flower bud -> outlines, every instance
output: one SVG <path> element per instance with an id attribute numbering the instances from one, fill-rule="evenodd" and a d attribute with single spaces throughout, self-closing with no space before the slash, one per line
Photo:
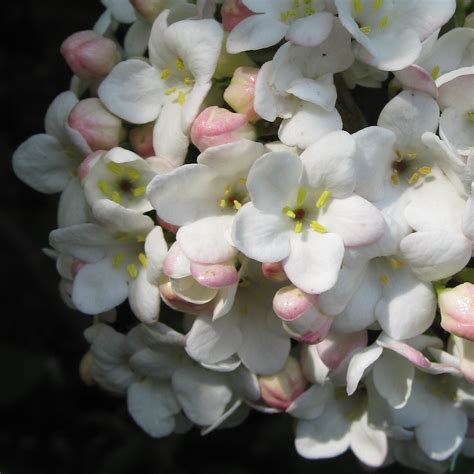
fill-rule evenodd
<path id="1" fill-rule="evenodd" d="M 297 360 L 290 356 L 287 361 L 283 369 L 278 373 L 274 375 L 264 376 L 259 376 L 258 379 L 262 398 L 267 405 L 271 407 L 283 410 L 287 409 L 295 399 L 299 397 L 304 391 L 306 385 L 306 381 L 304 377 L 299 364 Z"/>
<path id="2" fill-rule="evenodd" d="M 95 384 L 92 374 L 92 368 L 94 361 L 93 357 L 91 352 L 86 352 L 82 358 L 79 365 L 79 373 L 80 377 L 84 384 L 90 386 Z"/>
<path id="3" fill-rule="evenodd" d="M 171 285 L 170 281 L 165 281 L 159 285 L 160 295 L 165 304 L 171 308 L 177 311 L 182 312 L 193 315 L 208 314 L 212 311 L 212 305 L 208 303 L 204 304 L 199 304 L 193 303 L 186 301 L 176 294 Z"/>
<path id="4" fill-rule="evenodd" d="M 317 295 L 308 294 L 291 284 L 290 286 L 284 287 L 277 291 L 273 300 L 273 308 L 278 317 L 279 317 L 285 321 L 292 321 L 297 319 L 300 317 L 313 306 L 317 299 Z"/>
<path id="5" fill-rule="evenodd" d="M 230 32 L 238 24 L 246 18 L 255 14 L 250 10 L 243 4 L 241 0 L 224 0 L 221 10 L 222 22 L 223 27 L 226 32 Z"/>
<path id="6" fill-rule="evenodd" d="M 224 93 L 224 100 L 237 112 L 246 116 L 247 120 L 252 121 L 258 120 L 259 118 L 254 109 L 253 105 L 255 93 L 255 86 L 256 80 L 259 70 L 258 68 L 244 67 L 240 67 L 235 70 L 231 81 Z"/>
<path id="7" fill-rule="evenodd" d="M 88 30 L 75 33 L 67 38 L 63 43 L 60 51 L 74 74 L 83 80 L 90 80 L 96 78 L 105 77 L 113 68 L 118 61 L 118 53 L 116 44 L 111 40 L 100 35 L 93 31 Z"/>
<path id="8" fill-rule="evenodd" d="M 155 123 L 153 122 L 132 128 L 129 133 L 129 140 L 131 148 L 134 152 L 144 158 L 155 156 L 155 152 L 153 146 L 153 131 Z"/>
<path id="9" fill-rule="evenodd" d="M 198 115 L 193 124 L 191 130 L 191 141 L 201 152 L 210 147 L 221 145 L 237 141 L 241 139 L 246 139 L 253 140 L 256 136 L 254 128 L 248 122 L 245 116 L 237 113 L 233 113 L 225 109 L 213 106 L 207 108 Z"/>
<path id="10" fill-rule="evenodd" d="M 441 325 L 446 331 L 463 338 L 474 341 L 474 284 L 466 282 L 454 288 L 445 290 L 440 293 L 438 300 L 441 313 Z"/>
<path id="11" fill-rule="evenodd" d="M 261 270 L 262 268 L 262 273 L 264 277 L 271 281 L 278 282 L 282 282 L 287 280 L 287 277 L 282 265 L 280 262 L 274 262 L 272 263 L 262 263 Z"/>
<path id="12" fill-rule="evenodd" d="M 217 289 L 226 287 L 237 284 L 239 281 L 239 275 L 232 260 L 232 262 L 219 263 L 215 264 L 203 264 L 195 262 L 191 262 L 191 273 L 194 279 L 200 284 L 208 288 Z"/>
<path id="13" fill-rule="evenodd" d="M 73 129 L 80 133 L 93 151 L 102 150 L 109 150 L 117 146 L 125 139 L 126 133 L 121 120 L 107 110 L 99 99 L 95 98 L 88 98 L 77 103 L 69 115 L 68 120 L 68 125 Z"/>
<path id="14" fill-rule="evenodd" d="M 130 0 L 130 2 L 137 12 L 147 21 L 151 23 L 156 19 L 159 14 L 163 11 L 166 6 L 167 1 L 161 0 Z"/>
<path id="15" fill-rule="evenodd" d="M 334 317 L 324 313 L 316 306 L 311 306 L 306 312 L 295 320 L 283 322 L 283 327 L 290 336 L 296 340 L 305 344 L 317 344 L 324 340 L 327 336 L 333 323 Z"/>

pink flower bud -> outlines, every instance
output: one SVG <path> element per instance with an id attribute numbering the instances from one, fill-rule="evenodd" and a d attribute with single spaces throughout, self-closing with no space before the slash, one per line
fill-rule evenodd
<path id="1" fill-rule="evenodd" d="M 262 268 L 262 273 L 264 277 L 271 281 L 278 282 L 282 282 L 287 280 L 287 277 L 282 265 L 280 262 L 275 262 L 273 263 L 262 263 L 261 270 Z"/>
<path id="2" fill-rule="evenodd" d="M 317 299 L 317 295 L 308 294 L 291 284 L 290 286 L 284 287 L 277 291 L 273 300 L 273 308 L 278 317 L 279 317 L 285 321 L 292 321 L 297 319 L 300 317 L 313 306 Z"/>
<path id="3" fill-rule="evenodd" d="M 247 120 L 252 122 L 258 120 L 259 118 L 255 111 L 253 106 L 255 94 L 255 85 L 259 69 L 250 67 L 240 67 L 235 70 L 231 81 L 224 93 L 224 100 L 237 112 L 246 116 Z"/>
<path id="4" fill-rule="evenodd" d="M 88 30 L 75 33 L 67 38 L 63 43 L 60 51 L 71 69 L 80 79 L 87 80 L 104 77 L 110 72 L 118 61 L 118 53 L 116 44 L 113 41 L 98 34 L 93 31 Z"/>
<path id="5" fill-rule="evenodd" d="M 100 158 L 107 151 L 101 150 L 92 153 L 85 158 L 81 163 L 78 169 L 78 175 L 81 182 L 82 183 L 88 175 L 91 169 L 97 162 Z"/>
<path id="6" fill-rule="evenodd" d="M 305 390 L 306 382 L 297 359 L 290 356 L 287 361 L 283 369 L 278 373 L 274 375 L 264 376 L 259 376 L 258 378 L 262 399 L 268 406 L 283 410 L 287 409 L 295 399 L 299 397 Z"/>
<path id="7" fill-rule="evenodd" d="M 224 0 L 221 10 L 222 22 L 223 27 L 225 31 L 229 32 L 242 21 L 246 18 L 250 16 L 255 14 L 244 5 L 241 0 Z"/>
<path id="8" fill-rule="evenodd" d="M 237 284 L 239 281 L 239 275 L 233 262 L 220 263 L 214 264 L 204 264 L 195 262 L 191 262 L 191 273 L 194 279 L 200 284 L 208 288 L 217 289 L 226 287 Z"/>
<path id="9" fill-rule="evenodd" d="M 440 293 L 438 300 L 441 313 L 441 325 L 446 331 L 463 338 L 474 341 L 474 285 L 466 282 L 454 288 L 445 290 Z"/>
<path id="10" fill-rule="evenodd" d="M 99 99 L 95 98 L 88 98 L 77 103 L 71 111 L 68 119 L 68 123 L 70 127 L 80 133 L 93 151 L 102 150 L 109 150 L 117 146 L 125 139 L 126 133 L 121 120 L 107 110 Z"/>
<path id="11" fill-rule="evenodd" d="M 317 306 L 312 306 L 302 315 L 298 318 L 292 321 L 287 321 L 283 322 L 283 326 L 286 332 L 294 339 L 305 344 L 318 344 L 326 338 L 328 334 L 335 317 L 324 314 Z"/>
<path id="12" fill-rule="evenodd" d="M 237 141 L 241 139 L 246 139 L 253 140 L 256 136 L 254 128 L 248 122 L 245 116 L 237 113 L 233 113 L 225 109 L 214 106 L 207 108 L 196 117 L 191 129 L 191 140 L 194 144 L 201 152 L 210 147 L 221 145 Z"/>
<path id="13" fill-rule="evenodd" d="M 129 133 L 129 140 L 131 148 L 134 152 L 144 158 L 155 156 L 155 152 L 153 146 L 153 131 L 155 123 L 152 122 L 147 124 L 142 125 L 132 128 Z"/>
<path id="14" fill-rule="evenodd" d="M 160 13 L 164 10 L 165 4 L 164 0 L 130 0 L 130 2 L 139 14 L 146 20 L 151 23 L 155 20 Z"/>

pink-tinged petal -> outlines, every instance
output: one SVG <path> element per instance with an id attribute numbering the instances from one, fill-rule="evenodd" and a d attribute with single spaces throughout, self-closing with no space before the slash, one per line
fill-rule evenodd
<path id="1" fill-rule="evenodd" d="M 362 349 L 352 356 L 347 372 L 347 391 L 348 395 L 352 395 L 356 391 L 358 384 L 382 354 L 383 348 L 373 343 L 372 345 Z"/>
<path id="2" fill-rule="evenodd" d="M 281 262 L 274 262 L 270 263 L 262 263 L 261 269 L 263 276 L 267 279 L 271 281 L 278 282 L 283 282 L 288 280 L 283 268 Z"/>
<path id="3" fill-rule="evenodd" d="M 92 168 L 107 151 L 101 150 L 92 153 L 85 158 L 81 163 L 78 169 L 78 176 L 82 184 Z"/>
<path id="4" fill-rule="evenodd" d="M 169 223 L 158 217 L 156 219 L 159 225 L 165 230 L 173 234 L 176 234 L 180 227 Z"/>
<path id="5" fill-rule="evenodd" d="M 225 262 L 235 257 L 238 253 L 237 249 L 230 244 L 227 238 L 227 234 L 230 230 L 234 217 L 227 215 L 220 215 L 203 218 L 182 227 L 177 232 L 176 237 L 183 251 L 191 261 L 205 264 L 209 264 Z"/>
<path id="6" fill-rule="evenodd" d="M 310 230 L 300 234 L 292 234 L 290 239 L 291 247 L 291 254 L 282 262 L 285 271 L 291 282 L 296 286 L 307 293 L 318 294 L 328 290 L 333 287 L 336 282 L 341 265 L 344 253 L 344 245 L 341 237 L 333 233 L 322 234 Z"/>
<path id="7" fill-rule="evenodd" d="M 439 305 L 441 313 L 441 325 L 446 331 L 462 338 L 474 341 L 474 284 L 467 282 L 452 288 L 442 291 L 438 298 Z"/>
<path id="8" fill-rule="evenodd" d="M 385 222 L 382 213 L 372 204 L 368 201 L 356 195 L 353 195 L 344 199 L 334 199 L 329 202 L 326 213 L 322 214 L 318 220 L 323 225 L 331 232 L 339 235 L 342 239 L 346 247 L 361 247 L 375 242 L 382 237 L 385 226 Z"/>
<path id="9" fill-rule="evenodd" d="M 317 295 L 312 295 L 305 293 L 301 290 L 293 286 L 289 286 L 279 289 L 273 298 L 273 308 L 278 317 L 285 321 L 292 321 L 300 317 L 313 306 L 317 299 Z"/>
<path id="10" fill-rule="evenodd" d="M 290 243 L 291 229 L 281 215 L 266 214 L 260 211 L 251 203 L 247 203 L 240 209 L 235 217 L 232 232 L 232 240 L 238 249 L 247 256 L 255 260 L 263 262 L 270 261 L 281 261 L 289 255 L 290 251 Z"/>
<path id="11" fill-rule="evenodd" d="M 385 337 L 377 339 L 377 345 L 384 348 L 392 350 L 406 359 L 416 366 L 420 368 L 428 368 L 432 363 L 418 350 L 408 344 L 404 342 L 394 340 L 385 336 Z"/>
<path id="12" fill-rule="evenodd" d="M 319 45 L 328 38 L 332 30 L 334 17 L 330 12 L 321 12 L 306 17 L 300 18 L 294 21 L 286 34 L 286 39 L 300 46 L 313 47 Z"/>
<path id="13" fill-rule="evenodd" d="M 191 262 L 191 274 L 196 281 L 205 287 L 218 289 L 236 284 L 239 280 L 239 275 L 233 262 L 220 264 L 203 264 L 195 262 Z"/>
<path id="14" fill-rule="evenodd" d="M 323 341 L 316 345 L 317 350 L 320 357 L 324 364 L 331 370 L 336 370 L 347 357 L 356 350 L 367 347 L 368 338 L 367 331 L 361 331 L 359 332 L 346 334 L 331 332 Z"/>
<path id="15" fill-rule="evenodd" d="M 413 64 L 399 71 L 395 71 L 395 75 L 405 88 L 419 91 L 430 95 L 436 100 L 438 97 L 438 89 L 430 73 L 420 66 Z"/>
<path id="16" fill-rule="evenodd" d="M 230 32 L 242 21 L 248 17 L 255 14 L 250 10 L 243 4 L 241 0 L 224 0 L 221 10 L 222 22 L 223 27 L 226 32 Z"/>
<path id="17" fill-rule="evenodd" d="M 323 340 L 328 334 L 332 324 L 334 317 L 326 315 L 318 310 L 315 306 L 312 306 L 302 315 L 298 319 L 284 322 L 283 325 L 288 334 L 296 340 L 305 344 L 316 344 Z"/>
<path id="18" fill-rule="evenodd" d="M 167 276 L 174 279 L 186 277 L 191 275 L 190 261 L 186 256 L 182 250 L 178 242 L 175 242 L 170 248 L 163 263 L 163 273 Z"/>

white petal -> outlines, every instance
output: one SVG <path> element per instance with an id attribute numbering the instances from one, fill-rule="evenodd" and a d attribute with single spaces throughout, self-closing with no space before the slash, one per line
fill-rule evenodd
<path id="1" fill-rule="evenodd" d="M 301 234 L 293 234 L 290 239 L 291 247 L 290 255 L 283 262 L 283 267 L 288 277 L 293 284 L 307 293 L 318 294 L 328 290 L 333 287 L 336 282 L 337 278 L 344 254 L 344 246 L 342 240 L 338 235 L 330 233 L 322 234 L 309 230 Z"/>
<path id="2" fill-rule="evenodd" d="M 174 431 L 175 424 L 173 415 L 179 412 L 179 406 L 169 384 L 161 382 L 157 382 L 147 379 L 142 382 L 136 382 L 129 387 L 127 398 L 128 410 L 135 422 L 146 432 L 152 437 L 159 438 L 169 435 Z"/>
<path id="3" fill-rule="evenodd" d="M 411 89 L 426 93 L 436 99 L 438 98 L 438 90 L 434 81 L 430 73 L 423 68 L 415 64 L 408 66 L 408 67 L 394 73 L 396 78 L 401 82 L 404 88 Z"/>
<path id="4" fill-rule="evenodd" d="M 296 399 L 293 402 L 286 411 L 288 413 L 292 416 L 300 419 L 309 420 L 315 419 L 322 414 L 326 406 L 326 404 L 331 395 L 330 389 L 326 386 L 313 385 Z"/>
<path id="5" fill-rule="evenodd" d="M 328 12 L 321 12 L 295 20 L 290 27 L 286 35 L 286 39 L 298 45 L 308 47 L 317 46 L 327 39 L 332 30 L 334 16 Z"/>
<path id="6" fill-rule="evenodd" d="M 144 349 L 139 349 L 129 360 L 130 367 L 138 374 L 142 376 L 165 381 L 169 380 L 176 369 L 177 369 L 181 362 L 182 354 L 181 347 L 161 345 L 156 348 L 145 347 Z"/>
<path id="7" fill-rule="evenodd" d="M 109 110 L 116 115 L 132 123 L 141 124 L 151 122 L 157 118 L 161 109 L 164 95 L 163 92 L 163 85 L 161 80 L 159 71 L 145 62 L 140 60 L 133 59 L 122 62 L 118 64 L 101 84 L 98 91 L 99 96 Z"/>
<path id="8" fill-rule="evenodd" d="M 140 20 L 136 20 L 131 26 L 128 30 L 124 40 L 124 49 L 127 57 L 144 56 L 146 51 L 151 30 L 151 25 L 146 21 Z"/>
<path id="9" fill-rule="evenodd" d="M 61 144 L 66 145 L 69 143 L 68 135 L 65 131 L 65 124 L 66 124 L 70 113 L 73 108 L 78 102 L 76 95 L 73 92 L 67 91 L 58 95 L 53 101 L 49 107 L 45 117 L 45 130 L 47 134 L 57 139 Z"/>
<path id="10" fill-rule="evenodd" d="M 147 269 L 141 268 L 136 279 L 130 283 L 129 294 L 129 303 L 132 311 L 139 320 L 146 324 L 151 324 L 158 321 L 160 306 L 160 296 L 159 287 L 156 285 L 150 284 L 147 278 Z"/>
<path id="11" fill-rule="evenodd" d="M 360 381 L 371 367 L 379 358 L 382 355 L 383 349 L 375 344 L 359 351 L 352 356 L 347 373 L 347 391 L 348 395 L 352 395 L 355 392 Z"/>
<path id="12" fill-rule="evenodd" d="M 163 263 L 167 253 L 167 244 L 163 234 L 163 230 L 159 227 L 155 227 L 147 236 L 144 244 L 145 254 L 147 258 L 147 278 L 150 283 L 156 285 L 158 284 L 162 273 Z"/>
<path id="13" fill-rule="evenodd" d="M 322 108 L 327 111 L 333 111 L 336 103 L 337 96 L 337 92 L 333 82 L 332 75 L 329 74 L 316 80 L 303 78 L 292 81 L 287 92 L 304 101 L 306 101 Z"/>
<path id="14" fill-rule="evenodd" d="M 68 227 L 68 226 L 90 222 L 91 218 L 91 214 L 90 209 L 86 201 L 83 189 L 78 179 L 74 178 L 69 181 L 67 186 L 61 195 L 58 206 L 58 227 Z"/>

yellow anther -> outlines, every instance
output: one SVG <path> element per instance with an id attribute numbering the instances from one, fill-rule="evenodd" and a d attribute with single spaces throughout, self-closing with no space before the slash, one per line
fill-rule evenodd
<path id="1" fill-rule="evenodd" d="M 390 264 L 393 270 L 397 270 L 403 266 L 403 263 L 399 260 L 394 257 L 389 258 Z"/>
<path id="2" fill-rule="evenodd" d="M 293 4 L 294 8 L 299 8 L 300 6 L 300 0 L 293 0 Z"/>
<path id="3" fill-rule="evenodd" d="M 370 33 L 372 29 L 371 26 L 363 26 L 359 28 L 361 32 L 365 34 L 369 34 Z"/>
<path id="4" fill-rule="evenodd" d="M 185 67 L 183 60 L 181 58 L 177 58 L 175 61 L 175 66 L 177 70 L 182 71 L 186 68 Z"/>
<path id="5" fill-rule="evenodd" d="M 128 234 L 124 232 L 116 232 L 113 236 L 114 240 L 118 241 L 122 241 L 127 239 L 128 238 Z"/>
<path id="6" fill-rule="evenodd" d="M 292 17 L 296 17 L 297 16 L 297 12 L 294 10 L 288 10 L 287 12 L 288 18 Z"/>
<path id="7" fill-rule="evenodd" d="M 232 185 L 228 185 L 228 187 L 227 185 L 224 191 L 224 195 L 227 196 L 229 195 L 232 189 Z"/>
<path id="8" fill-rule="evenodd" d="M 395 170 L 394 170 L 391 176 L 391 181 L 392 185 L 397 186 L 399 185 L 399 179 L 398 172 Z"/>
<path id="9" fill-rule="evenodd" d="M 142 186 L 135 188 L 132 192 L 134 197 L 139 197 L 143 195 L 146 191 L 146 186 Z"/>
<path id="10" fill-rule="evenodd" d="M 327 231 L 326 227 L 314 220 L 312 222 L 311 220 L 310 227 L 315 231 L 321 233 L 326 233 Z"/>
<path id="11" fill-rule="evenodd" d="M 388 285 L 389 281 L 389 277 L 385 274 L 381 274 L 380 279 L 381 283 L 385 286 Z"/>
<path id="12" fill-rule="evenodd" d="M 416 152 L 412 152 L 410 153 L 406 153 L 406 158 L 409 160 L 413 160 L 417 158 L 418 154 Z"/>
<path id="13" fill-rule="evenodd" d="M 135 238 L 138 243 L 142 243 L 145 242 L 145 236 L 142 234 L 137 234 L 135 237 Z"/>
<path id="14" fill-rule="evenodd" d="M 297 194 L 297 206 L 300 207 L 302 206 L 306 198 L 308 191 L 305 187 L 300 187 Z"/>
<path id="15" fill-rule="evenodd" d="M 100 191 L 106 196 L 110 196 L 111 192 L 111 190 L 108 182 L 104 180 L 100 180 L 97 184 Z"/>
<path id="16" fill-rule="evenodd" d="M 192 80 L 190 77 L 185 77 L 184 80 L 185 85 L 187 86 L 191 86 L 193 81 Z"/>
<path id="17" fill-rule="evenodd" d="M 280 15 L 280 21 L 285 22 L 287 21 L 288 17 L 286 12 L 281 12 Z"/>
<path id="18" fill-rule="evenodd" d="M 438 78 L 440 70 L 440 66 L 439 65 L 435 65 L 431 72 L 431 77 L 434 81 L 435 80 Z"/>
<path id="19" fill-rule="evenodd" d="M 136 265 L 134 264 L 129 264 L 127 267 L 127 272 L 129 273 L 130 277 L 134 279 L 136 278 L 138 274 L 138 270 Z"/>
<path id="20" fill-rule="evenodd" d="M 362 0 L 352 0 L 352 4 L 354 11 L 354 12 L 356 15 L 360 13 L 362 11 L 363 7 L 363 5 Z"/>
<path id="21" fill-rule="evenodd" d="M 288 217 L 292 219 L 295 219 L 296 217 L 296 215 L 293 210 L 292 210 L 288 207 L 284 207 L 282 210 L 283 213 Z"/>
<path id="22" fill-rule="evenodd" d="M 373 8 L 376 10 L 380 9 L 383 6 L 384 0 L 374 0 Z"/>
<path id="23" fill-rule="evenodd" d="M 388 25 L 389 19 L 390 18 L 386 15 L 379 20 L 378 25 L 380 29 L 386 28 L 385 27 Z"/>
<path id="24" fill-rule="evenodd" d="M 120 175 L 121 173 L 121 166 L 118 164 L 114 162 L 108 162 L 106 166 L 112 173 L 116 175 Z"/>
<path id="25" fill-rule="evenodd" d="M 113 259 L 113 265 L 114 267 L 118 267 L 122 264 L 124 259 L 124 255 L 120 253 L 116 255 L 115 255 Z"/>
<path id="26" fill-rule="evenodd" d="M 402 151 L 398 149 L 395 152 L 397 157 L 396 161 L 400 162 L 401 161 L 404 159 L 404 155 Z"/>
<path id="27" fill-rule="evenodd" d="M 134 181 L 139 179 L 140 177 L 140 172 L 134 168 L 132 167 L 126 167 L 124 171 L 129 178 Z"/>
<path id="28" fill-rule="evenodd" d="M 315 204 L 315 206 L 319 209 L 323 208 L 327 202 L 330 196 L 330 191 L 326 190 L 322 192 L 322 193 L 317 200 Z"/>
<path id="29" fill-rule="evenodd" d="M 417 172 L 416 172 L 412 174 L 408 181 L 409 184 L 414 184 L 419 180 L 420 176 L 421 175 Z"/>
<path id="30" fill-rule="evenodd" d="M 305 7 L 305 15 L 307 16 L 311 16 L 315 14 L 316 12 L 316 11 L 313 7 L 309 6 Z"/>
<path id="31" fill-rule="evenodd" d="M 183 91 L 180 90 L 178 93 L 178 102 L 180 106 L 184 105 L 186 101 L 186 97 Z"/>
<path id="32" fill-rule="evenodd" d="M 420 174 L 425 175 L 431 174 L 432 168 L 428 166 L 424 166 L 422 167 L 421 167 L 417 170 Z"/>
<path id="33" fill-rule="evenodd" d="M 245 186 L 246 186 L 247 180 L 244 178 L 239 178 L 238 182 L 239 182 L 240 185 Z"/>
<path id="34" fill-rule="evenodd" d="M 119 192 L 115 191 L 113 191 L 110 196 L 113 201 L 118 204 L 119 204 L 121 200 L 121 196 Z"/>
<path id="35" fill-rule="evenodd" d="M 234 200 L 233 203 L 236 210 L 239 210 L 242 206 L 242 205 L 238 200 Z"/>
<path id="36" fill-rule="evenodd" d="M 300 233 L 302 232 L 303 224 L 301 221 L 297 221 L 295 222 L 294 231 L 296 233 Z"/>
<path id="37" fill-rule="evenodd" d="M 467 112 L 468 119 L 472 122 L 474 122 L 474 111 L 469 111 L 471 112 Z"/>
<path id="38" fill-rule="evenodd" d="M 175 91 L 176 93 L 176 87 L 172 87 L 165 90 L 165 95 L 168 96 L 172 95 Z"/>
<path id="39" fill-rule="evenodd" d="M 147 268 L 147 258 L 143 252 L 139 253 L 138 258 L 143 267 Z"/>
<path id="40" fill-rule="evenodd" d="M 171 74 L 170 70 L 167 68 L 166 68 L 161 71 L 160 78 L 161 80 L 165 80 L 169 78 Z"/>

